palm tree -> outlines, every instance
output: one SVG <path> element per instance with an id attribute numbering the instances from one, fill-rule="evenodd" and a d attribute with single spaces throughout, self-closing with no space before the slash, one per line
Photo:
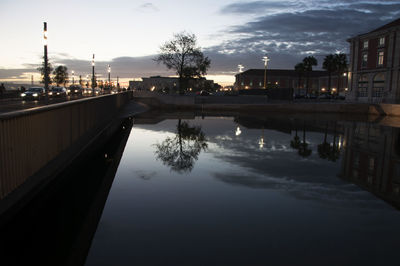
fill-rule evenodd
<path id="1" fill-rule="evenodd" d="M 313 66 L 317 66 L 318 63 L 316 58 L 312 56 L 308 56 L 303 59 L 304 69 L 305 67 L 306 79 L 307 77 L 306 82 L 307 89 L 306 87 L 306 92 L 308 95 L 309 81 L 309 77 L 310 71 L 311 73 L 313 69 L 312 68 Z"/>
<path id="2" fill-rule="evenodd" d="M 298 74 L 298 94 L 300 94 L 300 88 L 303 87 L 299 84 L 301 84 L 302 76 L 304 75 L 305 69 L 304 63 L 299 63 L 295 65 L 295 70 Z"/>
<path id="3" fill-rule="evenodd" d="M 342 76 L 344 72 L 346 72 L 348 68 L 347 59 L 346 55 L 342 53 L 338 53 L 340 54 L 335 54 L 334 59 L 334 60 L 336 67 L 338 83 L 337 86 L 337 92 L 341 91 L 340 90 L 340 81 Z"/>
<path id="4" fill-rule="evenodd" d="M 335 55 L 331 54 L 329 55 L 327 55 L 324 59 L 323 65 L 323 69 L 327 70 L 328 74 L 328 91 L 330 94 L 331 90 L 331 74 L 336 71 L 337 71 L 337 64 Z"/>
<path id="5" fill-rule="evenodd" d="M 311 155 L 312 151 L 311 149 L 308 149 L 308 143 L 306 141 L 306 134 L 305 125 L 304 123 L 303 130 L 303 139 L 302 143 L 300 143 L 298 151 L 298 154 L 303 157 L 307 157 Z"/>

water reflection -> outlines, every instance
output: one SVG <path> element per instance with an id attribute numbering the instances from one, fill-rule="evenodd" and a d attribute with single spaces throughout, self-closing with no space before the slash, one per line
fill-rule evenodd
<path id="1" fill-rule="evenodd" d="M 161 143 L 157 143 L 155 152 L 156 158 L 160 160 L 172 170 L 180 173 L 185 172 L 190 172 L 193 168 L 196 161 L 201 151 L 207 150 L 207 145 L 205 136 L 200 126 L 191 126 L 188 122 L 179 120 L 178 118 L 177 131 L 174 137 L 168 137 Z"/>

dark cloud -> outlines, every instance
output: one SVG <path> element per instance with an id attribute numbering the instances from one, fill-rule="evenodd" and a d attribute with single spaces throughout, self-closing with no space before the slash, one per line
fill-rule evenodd
<path id="1" fill-rule="evenodd" d="M 259 58 L 266 52 L 271 56 L 270 68 L 291 68 L 306 55 L 313 53 L 322 64 L 323 57 L 327 54 L 338 52 L 348 53 L 348 47 L 347 38 L 369 31 L 393 20 L 400 14 L 400 3 L 396 1 L 370 1 L 366 2 L 354 1 L 287 1 L 283 2 L 273 1 L 256 1 L 247 3 L 240 2 L 228 5 L 221 10 L 222 13 L 239 14 L 253 13 L 252 14 L 268 13 L 267 10 L 278 10 L 275 13 L 254 17 L 249 22 L 231 28 L 223 33 L 231 36 L 228 40 L 216 46 L 208 48 L 208 53 L 225 54 L 232 58 L 240 58 L 243 62 L 254 54 L 259 55 L 247 66 L 251 68 L 260 66 Z"/>

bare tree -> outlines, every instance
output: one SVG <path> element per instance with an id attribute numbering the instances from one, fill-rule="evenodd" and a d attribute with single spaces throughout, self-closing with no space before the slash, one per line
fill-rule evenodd
<path id="1" fill-rule="evenodd" d="M 197 40 L 195 35 L 186 32 L 182 32 L 174 35 L 173 39 L 161 46 L 159 54 L 154 60 L 158 63 L 163 63 L 167 68 L 175 71 L 179 78 L 179 90 L 182 95 L 184 92 L 184 81 L 195 77 L 199 78 L 206 74 L 211 62 L 209 58 L 204 56 L 205 55 L 201 52 L 201 48 L 197 46 Z"/>

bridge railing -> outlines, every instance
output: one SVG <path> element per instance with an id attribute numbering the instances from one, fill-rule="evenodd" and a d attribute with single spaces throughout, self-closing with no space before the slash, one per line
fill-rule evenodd
<path id="1" fill-rule="evenodd" d="M 53 170 L 69 160 L 89 143 L 116 115 L 127 102 L 132 99 L 131 91 L 122 93 L 83 99 L 14 112 L 2 114 L 0 116 L 0 200 L 25 183 L 32 183 L 26 186 L 30 188 L 34 185 L 43 181 L 39 177 L 35 177 L 39 171 L 53 162 L 53 169 L 47 169 L 49 175 Z"/>

